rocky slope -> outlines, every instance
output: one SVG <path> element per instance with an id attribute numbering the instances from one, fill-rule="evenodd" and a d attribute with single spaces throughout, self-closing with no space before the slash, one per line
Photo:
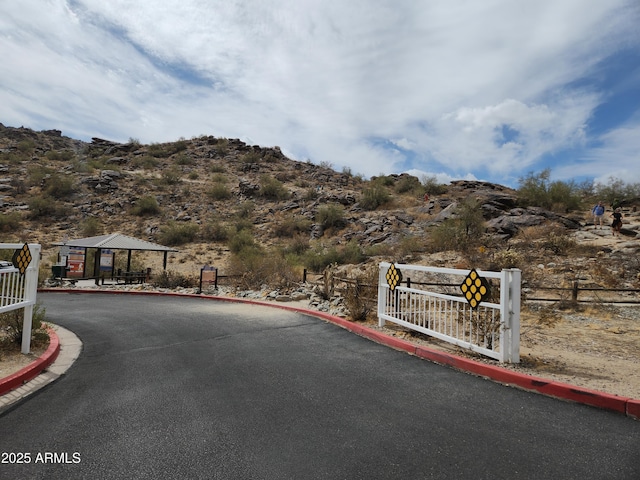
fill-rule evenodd
<path id="1" fill-rule="evenodd" d="M 229 259 L 229 233 L 246 229 L 261 246 L 323 250 L 356 244 L 371 260 L 384 259 L 436 264 L 445 263 L 487 268 L 510 258 L 513 265 L 530 270 L 532 280 L 540 273 L 560 273 L 559 282 L 565 281 L 577 261 L 587 266 L 601 251 L 612 259 L 612 265 L 622 262 L 621 286 L 637 285 L 632 257 L 638 257 L 640 218 L 635 205 L 625 207 L 625 227 L 621 239 L 613 238 L 609 229 L 593 230 L 584 213 L 561 215 L 535 207 L 519 208 L 515 191 L 504 186 L 474 181 L 455 181 L 426 200 L 420 180 L 407 174 L 391 175 L 369 181 L 349 172 L 336 172 L 328 166 L 290 160 L 276 147 L 249 146 L 237 139 L 224 139 L 206 136 L 163 144 L 143 145 L 134 140 L 124 144 L 96 138 L 89 143 L 64 137 L 59 130 L 38 131 L 0 126 L 0 232 L 3 241 L 41 242 L 46 266 L 55 262 L 57 249 L 51 243 L 76 238 L 118 232 L 158 243 L 179 243 L 179 252 L 170 257 L 169 268 L 195 275 L 202 264 L 216 264 L 224 269 Z M 459 205 L 470 197 L 478 201 L 485 223 L 480 255 L 471 251 L 462 256 L 427 248 L 432 230 L 446 220 L 459 215 Z M 582 244 L 596 248 L 565 262 L 567 255 L 560 246 L 539 247 L 559 231 Z M 382 190 L 385 197 L 382 206 L 364 208 L 367 195 Z M 157 268 L 160 261 L 152 255 L 140 261 Z M 526 244 L 516 256 L 506 253 Z M 188 236 L 177 240 L 172 232 Z"/>

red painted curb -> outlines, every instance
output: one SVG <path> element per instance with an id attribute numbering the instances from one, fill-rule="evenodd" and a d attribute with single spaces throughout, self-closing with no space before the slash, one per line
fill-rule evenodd
<path id="1" fill-rule="evenodd" d="M 616 412 L 640 420 L 640 399 L 637 400 L 583 388 L 511 371 L 497 366 L 489 365 L 422 346 L 418 346 L 408 341 L 396 338 L 370 328 L 324 312 L 285 305 L 281 305 L 270 302 L 239 298 L 169 292 L 105 290 L 54 289 L 41 289 L 37 291 L 65 293 L 100 293 L 146 295 L 175 296 L 210 299 L 212 300 L 251 304 L 294 311 L 326 320 L 361 336 L 377 342 L 433 362 L 490 379 L 508 385 L 560 399 L 566 400 Z"/>
<path id="2" fill-rule="evenodd" d="M 49 333 L 50 341 L 47 350 L 36 360 L 17 372 L 0 380 L 0 396 L 22 385 L 37 376 L 54 362 L 58 356 L 60 348 L 59 338 L 53 330 L 49 328 Z"/>

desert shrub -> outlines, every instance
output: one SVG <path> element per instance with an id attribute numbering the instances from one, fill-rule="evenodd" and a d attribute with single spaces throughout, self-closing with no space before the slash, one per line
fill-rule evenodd
<path id="1" fill-rule="evenodd" d="M 340 258 L 340 254 L 335 246 L 328 247 L 316 246 L 316 247 L 308 251 L 303 255 L 302 260 L 305 267 L 314 272 L 319 273 L 323 271 L 328 266 L 335 263 L 335 264 L 339 263 Z"/>
<path id="2" fill-rule="evenodd" d="M 171 150 L 164 145 L 157 143 L 153 143 L 148 146 L 147 150 L 149 154 L 154 157 L 161 158 L 165 158 L 171 156 Z"/>
<path id="3" fill-rule="evenodd" d="M 292 215 L 288 215 L 277 221 L 272 232 L 279 237 L 292 237 L 297 234 L 302 233 L 306 233 L 310 231 L 312 223 L 307 217 Z"/>
<path id="4" fill-rule="evenodd" d="M 181 153 L 181 154 L 175 156 L 174 160 L 177 165 L 186 166 L 195 164 L 195 160 L 191 157 L 185 153 Z"/>
<path id="5" fill-rule="evenodd" d="M 4 333 L 0 338 L 0 346 L 4 349 L 13 349 L 21 345 L 23 333 L 24 312 L 23 308 L 0 313 L 0 331 Z M 38 346 L 46 344 L 49 340 L 49 336 L 47 330 L 47 326 L 44 322 L 46 313 L 46 309 L 37 303 L 33 308 L 32 321 L 32 346 Z"/>
<path id="6" fill-rule="evenodd" d="M 249 219 L 255 209 L 255 204 L 251 201 L 244 201 L 236 207 L 235 213 L 236 217 L 240 218 Z"/>
<path id="7" fill-rule="evenodd" d="M 541 172 L 536 174 L 531 171 L 527 176 L 519 178 L 519 187 L 517 191 L 518 199 L 518 203 L 524 206 L 535 206 L 559 212 L 567 212 L 580 208 L 582 202 L 580 194 L 580 187 L 574 182 L 551 181 L 550 178 L 551 169 L 546 169 Z"/>
<path id="8" fill-rule="evenodd" d="M 514 268 L 522 268 L 525 264 L 525 260 L 522 254 L 512 249 L 503 249 L 493 253 L 492 258 L 492 262 L 490 268 L 492 270 L 498 270 Z"/>
<path id="9" fill-rule="evenodd" d="M 305 252 L 302 256 L 301 261 L 305 267 L 314 272 L 321 272 L 327 267 L 332 264 L 356 264 L 360 263 L 366 259 L 364 252 L 360 246 L 355 241 L 351 241 L 340 249 L 335 246 L 326 247 L 319 245 L 312 249 Z"/>
<path id="10" fill-rule="evenodd" d="M 161 211 L 156 199 L 154 196 L 145 196 L 138 199 L 135 203 L 131 210 L 131 214 L 138 216 L 151 216 L 159 214 Z"/>
<path id="11" fill-rule="evenodd" d="M 254 151 L 251 151 L 242 156 L 241 161 L 242 163 L 249 164 L 259 163 L 261 161 L 261 157 L 259 153 Z"/>
<path id="12" fill-rule="evenodd" d="M 74 185 L 73 178 L 55 173 L 45 179 L 43 191 L 44 194 L 53 198 L 60 199 L 70 196 L 74 191 Z"/>
<path id="13" fill-rule="evenodd" d="M 229 181 L 228 180 L 226 176 L 220 172 L 216 172 L 210 177 L 211 182 L 219 184 L 225 184 Z"/>
<path id="14" fill-rule="evenodd" d="M 566 255 L 574 248 L 576 244 L 575 240 L 570 237 L 563 232 L 551 232 L 542 242 L 542 247 L 547 250 L 549 250 L 556 255 Z"/>
<path id="15" fill-rule="evenodd" d="M 447 185 L 438 182 L 436 176 L 432 176 L 424 175 L 421 179 L 422 184 L 425 192 L 430 195 L 441 195 L 447 193 Z"/>
<path id="16" fill-rule="evenodd" d="M 215 144 L 215 149 L 216 153 L 220 156 L 225 156 L 228 152 L 229 147 L 229 143 L 228 139 L 224 138 L 218 138 Z"/>
<path id="17" fill-rule="evenodd" d="M 242 229 L 244 230 L 237 231 L 231 235 L 228 241 L 228 246 L 232 254 L 240 254 L 244 250 L 254 248 L 256 244 L 253 236 L 250 231 Z"/>
<path id="18" fill-rule="evenodd" d="M 208 222 L 203 225 L 201 229 L 201 235 L 204 241 L 210 241 L 223 242 L 228 240 L 229 236 L 229 230 L 226 226 L 219 222 Z"/>
<path id="19" fill-rule="evenodd" d="M 341 205 L 333 204 L 327 204 L 319 207 L 315 214 L 315 221 L 322 226 L 323 229 L 336 228 L 343 228 L 346 224 L 344 209 Z"/>
<path id="20" fill-rule="evenodd" d="M 33 140 L 23 140 L 18 143 L 17 147 L 18 151 L 19 151 L 26 154 L 32 154 L 34 149 L 35 149 L 35 144 Z"/>
<path id="21" fill-rule="evenodd" d="M 199 227 L 197 224 L 188 222 L 184 223 L 180 223 L 173 221 L 171 221 L 162 227 L 158 236 L 158 240 L 164 245 L 173 246 L 184 245 L 182 244 L 193 242 L 196 238 L 199 231 Z"/>
<path id="22" fill-rule="evenodd" d="M 424 188 L 418 178 L 410 175 L 405 175 L 400 177 L 396 183 L 394 189 L 398 194 L 411 193 L 417 194 L 421 194 L 424 192 Z"/>
<path id="23" fill-rule="evenodd" d="M 134 158 L 132 165 L 136 168 L 141 168 L 145 170 L 152 170 L 157 168 L 159 164 L 158 160 L 152 156 L 148 155 L 139 156 Z"/>
<path id="24" fill-rule="evenodd" d="M 213 200 L 219 201 L 220 200 L 225 200 L 231 198 L 232 194 L 230 190 L 226 185 L 222 184 L 215 184 L 207 191 L 207 195 Z"/>
<path id="25" fill-rule="evenodd" d="M 33 196 L 28 201 L 29 213 L 28 215 L 30 219 L 33 219 L 45 217 L 56 217 L 65 214 L 64 208 L 53 198 L 46 196 Z"/>
<path id="26" fill-rule="evenodd" d="M 47 167 L 38 164 L 35 164 L 27 166 L 28 182 L 30 186 L 37 186 L 41 185 L 44 181 L 53 171 Z"/>
<path id="27" fill-rule="evenodd" d="M 386 187 L 390 187 L 394 186 L 395 182 L 395 181 L 394 177 L 386 175 L 382 175 L 377 177 L 372 177 L 371 184 L 377 186 Z"/>
<path id="28" fill-rule="evenodd" d="M 291 255 L 295 257 L 297 263 L 297 259 L 310 249 L 309 237 L 305 235 L 298 234 L 293 237 L 284 247 L 283 252 L 286 255 Z"/>
<path id="29" fill-rule="evenodd" d="M 252 232 L 254 227 L 254 226 L 253 222 L 249 219 L 245 218 L 236 218 L 233 224 L 233 228 L 234 228 L 236 232 L 244 231 L 248 232 Z"/>
<path id="30" fill-rule="evenodd" d="M 597 197 L 598 200 L 603 200 L 606 204 L 616 208 L 622 204 L 640 198 L 640 183 L 630 184 L 632 183 L 626 183 L 621 179 L 613 177 L 609 177 L 607 183 L 599 183 L 594 185 L 594 193 Z"/>
<path id="31" fill-rule="evenodd" d="M 175 166 L 163 170 L 161 174 L 161 183 L 168 185 L 175 185 L 179 184 L 182 180 L 182 172 Z"/>
<path id="32" fill-rule="evenodd" d="M 317 199 L 319 195 L 318 191 L 316 188 L 310 187 L 305 190 L 304 196 L 303 194 L 303 199 L 307 201 L 312 201 Z"/>
<path id="33" fill-rule="evenodd" d="M 248 289 L 256 289 L 267 283 L 271 288 L 287 288 L 297 283 L 301 277 L 300 273 L 290 264 L 282 253 L 274 249 L 266 251 L 255 245 L 251 247 L 247 247 L 236 253 L 230 259 L 229 266 L 231 274 L 241 276 L 241 286 Z"/>
<path id="34" fill-rule="evenodd" d="M 376 312 L 377 302 L 377 294 L 378 272 L 377 267 L 371 267 L 349 279 L 344 296 L 344 304 L 352 320 L 357 321 L 366 320 L 372 312 Z"/>
<path id="35" fill-rule="evenodd" d="M 200 280 L 193 276 L 182 274 L 178 272 L 168 271 L 165 270 L 155 275 L 152 279 L 151 283 L 154 287 L 171 289 L 178 288 L 189 288 L 197 286 Z"/>
<path id="36" fill-rule="evenodd" d="M 56 161 L 68 161 L 72 159 L 75 155 L 73 151 L 67 150 L 58 151 L 54 150 L 48 150 L 45 155 L 49 160 Z"/>
<path id="37" fill-rule="evenodd" d="M 389 202 L 391 198 L 385 187 L 379 184 L 375 184 L 367 188 L 364 188 L 359 203 L 362 208 L 366 210 L 372 211 Z"/>
<path id="38" fill-rule="evenodd" d="M 261 177 L 260 182 L 260 188 L 258 194 L 262 197 L 271 200 L 285 200 L 290 196 L 288 191 L 281 182 L 274 178 L 266 175 Z"/>
<path id="39" fill-rule="evenodd" d="M 19 229 L 21 222 L 21 215 L 17 212 L 12 212 L 5 214 L 0 214 L 0 232 L 13 232 Z"/>
<path id="40" fill-rule="evenodd" d="M 87 217 L 81 224 L 81 230 L 84 236 L 88 237 L 97 235 L 101 233 L 102 229 L 101 223 L 98 218 L 91 216 L 93 217 Z"/>
<path id="41" fill-rule="evenodd" d="M 464 252 L 478 245 L 482 239 L 484 228 L 484 221 L 480 204 L 478 201 L 472 198 L 468 198 L 461 202 L 455 210 L 455 217 L 446 220 L 436 227 L 431 230 L 428 244 L 431 251 L 444 251 L 451 250 Z"/>

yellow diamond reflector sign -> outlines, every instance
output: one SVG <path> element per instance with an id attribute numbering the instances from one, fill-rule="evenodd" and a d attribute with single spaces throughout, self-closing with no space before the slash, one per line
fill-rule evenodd
<path id="1" fill-rule="evenodd" d="M 394 264 L 391 264 L 387 272 L 385 277 L 389 286 L 392 292 L 401 282 L 402 280 L 402 275 L 400 271 L 396 268 Z"/>
<path id="2" fill-rule="evenodd" d="M 477 308 L 481 302 L 485 301 L 489 294 L 489 286 L 485 279 L 479 275 L 475 269 L 472 269 L 460 286 L 461 291 L 471 307 L 473 309 Z"/>
<path id="3" fill-rule="evenodd" d="M 24 275 L 24 274 L 30 263 L 32 259 L 32 256 L 29 248 L 27 244 L 23 244 L 25 245 L 20 249 L 15 251 L 12 260 L 14 266 L 19 270 L 20 274 Z"/>

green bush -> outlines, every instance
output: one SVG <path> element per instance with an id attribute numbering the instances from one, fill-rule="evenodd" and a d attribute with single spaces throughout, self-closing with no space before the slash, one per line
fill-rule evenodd
<path id="1" fill-rule="evenodd" d="M 288 215 L 276 222 L 273 231 L 276 236 L 281 237 L 292 237 L 297 234 L 302 233 L 307 233 L 310 231 L 312 223 L 307 217 L 292 215 Z"/>
<path id="2" fill-rule="evenodd" d="M 423 186 L 425 192 L 429 195 L 441 195 L 447 193 L 447 185 L 438 182 L 436 176 L 428 176 L 426 175 L 421 178 L 421 182 Z"/>
<path id="3" fill-rule="evenodd" d="M 314 272 L 321 272 L 328 266 L 332 264 L 356 264 L 360 263 L 366 259 L 364 252 L 360 246 L 355 241 L 351 241 L 339 249 L 334 246 L 327 247 L 319 246 L 311 250 L 306 251 L 302 256 L 302 261 L 305 267 Z"/>
<path id="4" fill-rule="evenodd" d="M 137 200 L 131 211 L 132 214 L 138 216 L 151 216 L 159 214 L 161 211 L 156 199 L 154 196 L 144 196 Z"/>
<path id="5" fill-rule="evenodd" d="M 216 201 L 229 199 L 233 196 L 230 190 L 226 185 L 222 184 L 214 184 L 207 192 L 207 194 L 211 199 Z"/>
<path id="6" fill-rule="evenodd" d="M 148 155 L 144 155 L 142 156 L 138 156 L 133 159 L 132 164 L 135 168 L 141 168 L 145 170 L 152 170 L 157 168 L 159 164 L 158 160 L 152 156 Z"/>
<path id="7" fill-rule="evenodd" d="M 12 212 L 5 214 L 0 214 L 0 232 L 14 232 L 19 229 L 22 220 L 21 215 L 17 212 Z"/>
<path id="8" fill-rule="evenodd" d="M 241 158 L 241 162 L 247 164 L 251 164 L 258 163 L 262 160 L 259 153 L 254 151 L 251 151 L 247 153 Z"/>
<path id="9" fill-rule="evenodd" d="M 424 193 L 424 188 L 418 178 L 410 175 L 406 175 L 399 178 L 395 185 L 394 189 L 398 194 L 411 193 L 419 195 Z"/>
<path id="10" fill-rule="evenodd" d="M 228 245 L 231 253 L 236 254 L 240 254 L 243 250 L 255 248 L 255 241 L 253 236 L 250 231 L 245 230 L 241 230 L 234 233 L 229 239 Z"/>
<path id="11" fill-rule="evenodd" d="M 346 224 L 344 209 L 341 205 L 333 204 L 327 204 L 327 205 L 320 206 L 315 214 L 315 221 L 322 226 L 323 229 L 336 228 L 343 228 Z"/>
<path id="12" fill-rule="evenodd" d="M 363 192 L 359 204 L 364 210 L 372 211 L 383 205 L 387 204 L 391 199 L 385 187 L 378 184 L 374 184 L 367 188 L 363 189 Z"/>
<path id="13" fill-rule="evenodd" d="M 203 240 L 208 241 L 223 242 L 228 240 L 229 236 L 229 229 L 225 226 L 219 222 L 209 222 L 204 225 L 201 230 L 201 233 Z"/>
<path id="14" fill-rule="evenodd" d="M 65 214 L 64 208 L 53 198 L 46 196 L 36 196 L 28 199 L 29 214 L 29 218 L 33 219 L 45 217 L 56 217 Z"/>
<path id="15" fill-rule="evenodd" d="M 239 205 L 236 209 L 235 214 L 238 218 L 249 219 L 255 208 L 255 204 L 251 201 L 245 201 Z"/>
<path id="16" fill-rule="evenodd" d="M 285 256 L 280 252 L 274 249 L 266 251 L 254 245 L 250 247 L 246 247 L 233 255 L 230 260 L 229 266 L 231 274 L 239 276 L 242 287 L 249 289 L 257 289 L 267 284 L 272 288 L 288 288 L 300 281 L 302 275 L 287 260 Z"/>
<path id="17" fill-rule="evenodd" d="M 551 169 L 546 169 L 541 172 L 536 174 L 530 172 L 526 176 L 519 179 L 519 187 L 517 191 L 518 199 L 518 203 L 523 206 L 534 206 L 563 213 L 580 208 L 582 202 L 580 194 L 580 187 L 573 182 L 551 181 L 550 179 Z"/>
<path id="18" fill-rule="evenodd" d="M 96 236 L 102 232 L 102 226 L 98 218 L 91 216 L 93 217 L 87 217 L 81 224 L 81 230 L 84 236 L 87 237 Z"/>
<path id="19" fill-rule="evenodd" d="M 177 246 L 192 242 L 195 240 L 199 231 L 199 226 L 194 223 L 180 223 L 173 221 L 171 221 L 162 227 L 158 236 L 159 243 L 169 246 Z"/>
<path id="20" fill-rule="evenodd" d="M 23 308 L 0 313 L 0 330 L 4 332 L 4 336 L 0 338 L 0 346 L 4 349 L 14 349 L 21 345 L 23 333 L 24 312 Z M 36 304 L 33 309 L 32 320 L 32 346 L 40 346 L 45 344 L 49 341 L 49 337 L 46 324 L 44 324 L 46 309 L 39 304 Z"/>
<path id="21" fill-rule="evenodd" d="M 53 150 L 49 150 L 45 155 L 49 160 L 56 161 L 68 161 L 75 157 L 74 151 L 66 150 L 59 151 Z"/>
<path id="22" fill-rule="evenodd" d="M 161 182 L 166 185 L 176 185 L 180 183 L 182 179 L 182 172 L 175 166 L 163 170 L 161 174 Z"/>
<path id="23" fill-rule="evenodd" d="M 285 200 L 290 196 L 288 191 L 281 182 L 274 178 L 266 175 L 261 177 L 260 184 L 260 188 L 258 194 L 262 197 L 271 200 Z"/>
<path id="24" fill-rule="evenodd" d="M 196 287 L 199 283 L 199 279 L 192 276 L 182 274 L 177 272 L 169 271 L 163 271 L 160 273 L 153 276 L 151 283 L 154 287 L 171 289 L 178 288 L 189 288 Z"/>
<path id="25" fill-rule="evenodd" d="M 61 199 L 69 196 L 75 191 L 74 187 L 73 178 L 66 176 L 64 176 L 54 173 L 50 177 L 46 178 L 43 191 L 45 195 L 58 199 Z"/>
<path id="26" fill-rule="evenodd" d="M 347 283 L 346 290 L 344 296 L 344 303 L 352 320 L 357 321 L 362 321 L 367 319 L 371 313 L 375 312 L 377 307 L 377 295 L 378 271 L 376 267 L 368 269 L 364 272 L 358 274 Z"/>

